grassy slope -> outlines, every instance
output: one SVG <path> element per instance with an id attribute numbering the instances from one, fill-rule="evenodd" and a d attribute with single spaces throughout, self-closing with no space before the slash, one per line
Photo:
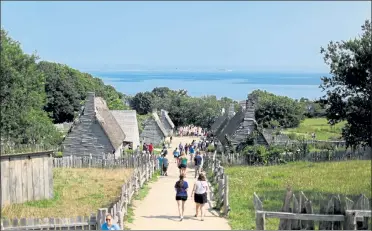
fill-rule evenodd
<path id="1" fill-rule="evenodd" d="M 55 217 L 66 218 L 86 215 L 87 216 L 92 213 L 96 213 L 97 208 L 108 207 L 108 205 L 116 200 L 121 191 L 121 187 L 131 175 L 132 169 L 99 169 L 95 168 L 85 169 L 60 169 L 56 168 L 54 170 L 54 198 L 50 200 L 45 200 L 28 202 L 21 204 L 16 204 L 4 207 L 2 210 L 2 216 L 8 218 L 45 217 Z"/>
<path id="2" fill-rule="evenodd" d="M 331 194 L 349 195 L 354 200 L 353 196 L 363 193 L 369 198 L 371 198 L 371 165 L 370 161 L 346 161 L 344 162 L 310 163 L 303 162 L 291 163 L 286 165 L 265 167 L 235 167 L 227 168 L 225 172 L 229 175 L 230 181 L 230 203 L 232 210 L 230 216 L 230 223 L 233 229 L 255 229 L 255 217 L 253 203 L 253 194 L 255 191 L 263 202 L 264 210 L 271 211 L 280 211 L 283 201 L 286 186 L 291 185 L 295 193 L 302 191 L 313 203 L 314 212 L 316 213 L 319 207 L 320 193 L 324 196 Z M 266 219 L 266 230 L 276 230 L 278 227 L 279 219 Z"/>
<path id="3" fill-rule="evenodd" d="M 283 132 L 287 134 L 292 133 L 293 133 L 297 135 L 301 135 L 306 137 L 307 138 L 311 139 L 311 134 L 314 132 L 316 135 L 316 139 L 321 140 L 327 140 L 331 138 L 336 138 L 341 137 L 341 133 L 342 129 L 345 124 L 345 122 L 341 122 L 332 127 L 328 124 L 326 119 L 324 118 L 308 118 L 301 122 L 300 126 L 296 128 L 287 129 Z"/>

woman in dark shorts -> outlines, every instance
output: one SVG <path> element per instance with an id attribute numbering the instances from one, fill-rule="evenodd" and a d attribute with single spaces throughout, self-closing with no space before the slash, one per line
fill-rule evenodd
<path id="1" fill-rule="evenodd" d="M 187 200 L 188 196 L 187 195 L 188 183 L 183 179 L 185 178 L 183 174 L 181 174 L 179 178 L 179 182 L 178 180 L 175 185 L 176 195 L 176 200 L 177 202 L 180 219 L 181 222 L 183 219 L 184 209 L 184 205 Z M 182 204 L 182 210 L 181 207 L 181 202 Z"/>
<path id="2" fill-rule="evenodd" d="M 182 152 L 180 157 L 179 158 L 179 163 L 180 175 L 186 176 L 187 160 L 188 162 L 188 160 L 184 152 Z"/>
<path id="3" fill-rule="evenodd" d="M 207 203 L 208 199 L 207 198 L 207 193 L 209 189 L 208 186 L 204 173 L 200 173 L 197 181 L 194 185 L 191 195 L 191 198 L 194 194 L 194 201 L 196 204 L 196 212 L 195 217 L 199 216 L 198 215 L 199 209 L 201 213 L 201 220 L 204 221 L 204 204 Z"/>

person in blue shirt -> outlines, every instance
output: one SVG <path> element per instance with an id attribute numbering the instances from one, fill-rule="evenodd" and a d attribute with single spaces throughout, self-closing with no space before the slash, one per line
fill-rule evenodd
<path id="1" fill-rule="evenodd" d="M 121 230 L 121 227 L 120 229 L 119 225 L 111 223 L 113 222 L 112 217 L 109 213 L 107 216 L 106 214 L 106 222 L 101 226 L 101 230 Z"/>
<path id="2" fill-rule="evenodd" d="M 187 200 L 188 196 L 187 191 L 188 187 L 188 183 L 184 180 L 185 177 L 182 173 L 179 178 L 179 182 L 178 180 L 175 185 L 176 195 L 176 200 L 177 202 L 180 219 L 181 222 L 183 220 L 184 208 L 185 203 Z"/>
<path id="3" fill-rule="evenodd" d="M 169 164 L 169 162 L 165 154 L 163 156 L 163 167 L 162 165 L 163 169 L 163 175 L 166 176 L 167 176 L 167 171 Z"/>
<path id="4" fill-rule="evenodd" d="M 178 148 L 176 148 L 173 153 L 174 159 L 175 159 L 175 163 L 178 163 L 178 158 L 180 155 L 180 151 L 179 153 Z"/>
<path id="5" fill-rule="evenodd" d="M 160 170 L 160 174 L 163 175 L 163 156 L 160 154 L 157 159 L 158 159 L 159 168 Z"/>
<path id="6" fill-rule="evenodd" d="M 190 156 L 190 162 L 192 162 L 195 151 L 193 144 L 192 146 L 191 144 L 189 148 Z"/>

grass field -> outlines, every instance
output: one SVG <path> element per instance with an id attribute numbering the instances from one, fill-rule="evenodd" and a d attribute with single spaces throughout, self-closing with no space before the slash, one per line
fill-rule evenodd
<path id="1" fill-rule="evenodd" d="M 253 194 L 255 191 L 263 203 L 264 210 L 271 211 L 280 211 L 285 193 L 287 185 L 290 185 L 295 193 L 303 191 L 308 198 L 313 204 L 315 214 L 319 208 L 320 200 L 332 194 L 347 195 L 350 199 L 355 200 L 354 197 L 362 193 L 371 199 L 371 160 L 366 161 L 354 161 L 336 162 L 318 163 L 300 162 L 277 166 L 259 167 L 228 167 L 225 172 L 228 174 L 230 181 L 230 193 L 229 197 L 231 209 L 229 220 L 231 227 L 235 230 L 250 229 L 255 229 L 255 216 L 253 204 Z M 266 219 L 266 230 L 278 230 L 279 219 Z"/>
<path id="2" fill-rule="evenodd" d="M 80 216 L 87 216 L 96 212 L 98 208 L 107 207 L 119 197 L 122 186 L 130 176 L 133 170 L 129 169 L 101 169 L 95 168 L 85 169 L 71 168 L 73 169 L 63 168 L 57 168 L 53 170 L 54 172 L 54 198 L 49 200 L 44 200 L 28 202 L 21 204 L 16 204 L 4 207 L 2 210 L 2 217 L 11 218 L 20 218 L 33 217 L 37 218 L 50 217 L 55 217 L 66 218 Z"/>
<path id="3" fill-rule="evenodd" d="M 346 122 L 341 122 L 333 126 L 330 126 L 325 118 L 308 118 L 301 122 L 301 123 L 298 128 L 293 128 L 284 130 L 283 133 L 288 134 L 294 134 L 298 136 L 305 136 L 305 138 L 311 139 L 311 134 L 314 132 L 316 135 L 316 139 L 319 140 L 323 140 L 336 139 L 341 137 L 342 128 L 343 128 Z"/>

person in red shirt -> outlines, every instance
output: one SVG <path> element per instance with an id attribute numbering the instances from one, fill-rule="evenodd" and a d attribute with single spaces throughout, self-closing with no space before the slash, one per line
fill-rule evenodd
<path id="1" fill-rule="evenodd" d="M 153 144 L 151 143 L 150 142 L 149 149 L 150 154 L 154 153 L 153 152 Z"/>

